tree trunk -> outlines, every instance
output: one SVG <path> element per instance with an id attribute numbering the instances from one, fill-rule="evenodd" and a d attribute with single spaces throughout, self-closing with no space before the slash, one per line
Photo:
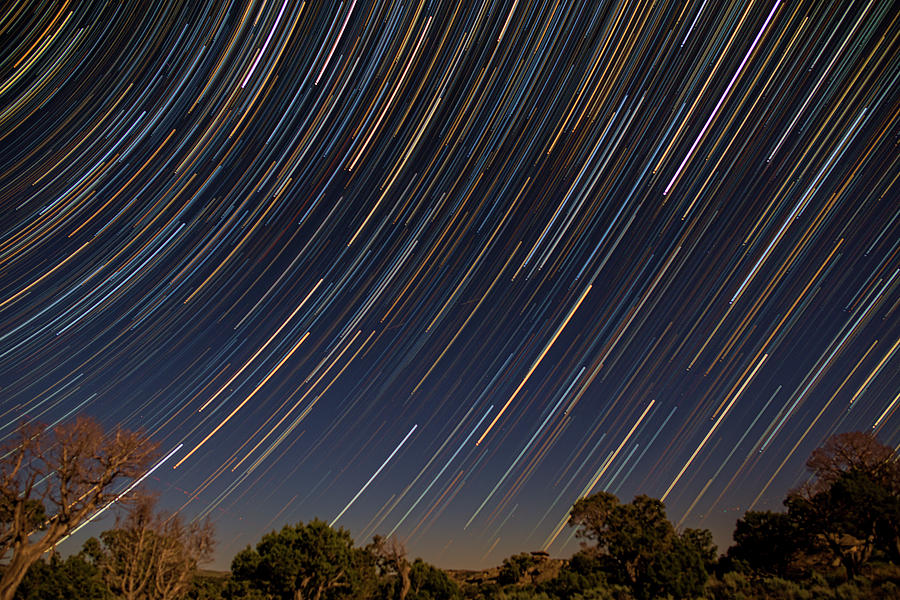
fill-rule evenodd
<path id="1" fill-rule="evenodd" d="M 630 582 L 633 588 L 637 583 L 638 575 L 638 568 L 637 561 L 632 561 L 626 560 L 625 565 L 626 573 Z"/>
<path id="2" fill-rule="evenodd" d="M 405 600 L 411 586 L 410 573 L 411 568 L 408 562 L 404 560 L 402 566 L 398 569 L 401 579 L 400 600 Z"/>
<path id="3" fill-rule="evenodd" d="M 846 554 L 841 554 L 841 561 L 845 567 L 847 579 L 851 580 L 858 574 L 856 562 L 853 557 Z"/>
<path id="4" fill-rule="evenodd" d="M 40 557 L 40 553 L 29 552 L 26 547 L 15 552 L 0 578 L 0 600 L 12 600 L 18 587 L 31 565 Z"/>

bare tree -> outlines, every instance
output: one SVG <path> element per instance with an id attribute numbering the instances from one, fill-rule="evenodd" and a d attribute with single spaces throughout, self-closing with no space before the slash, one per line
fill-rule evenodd
<path id="1" fill-rule="evenodd" d="M 11 441 L 0 448 L 0 556 L 5 563 L 0 580 L 0 600 L 10 600 L 29 567 L 56 544 L 113 499 L 118 484 L 145 472 L 156 453 L 156 446 L 143 433 L 117 429 L 106 436 L 98 422 L 88 418 L 78 418 L 74 422 L 51 428 L 37 424 L 22 424 Z"/>
<path id="2" fill-rule="evenodd" d="M 170 600 L 181 597 L 186 593 L 199 563 L 210 560 L 213 550 L 213 531 L 210 521 L 186 524 L 178 514 L 167 515 L 154 511 L 156 498 L 144 494 L 130 505 L 123 519 L 119 520 L 115 528 L 101 534 L 100 542 L 92 543 L 88 550 L 99 567 L 108 586 L 117 596 L 130 600 L 142 598 L 157 600 Z"/>
<path id="3" fill-rule="evenodd" d="M 410 591 L 411 583 L 410 578 L 411 566 L 407 558 L 407 554 L 404 546 L 396 537 L 384 538 L 377 534 L 368 548 L 376 558 L 376 563 L 382 573 L 388 575 L 397 575 L 400 585 L 399 600 L 404 600 Z"/>
<path id="4" fill-rule="evenodd" d="M 812 487 L 813 493 L 826 489 L 851 471 L 862 472 L 880 483 L 888 485 L 896 489 L 900 483 L 900 464 L 893 448 L 879 442 L 875 436 L 867 432 L 853 431 L 834 435 L 828 438 L 821 447 L 814 450 L 806 464 L 807 468 L 815 477 Z"/>
<path id="5" fill-rule="evenodd" d="M 790 517 L 803 532 L 809 550 L 831 556 L 846 569 L 848 577 L 856 576 L 877 550 L 884 552 L 894 561 L 900 561 L 900 463 L 893 448 L 880 443 L 871 433 L 858 431 L 838 434 L 828 438 L 822 446 L 814 451 L 807 462 L 807 467 L 814 477 L 789 494 L 785 501 Z"/>

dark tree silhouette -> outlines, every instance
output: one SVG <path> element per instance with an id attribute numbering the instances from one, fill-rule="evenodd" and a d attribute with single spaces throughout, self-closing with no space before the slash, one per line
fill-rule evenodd
<path id="1" fill-rule="evenodd" d="M 876 551 L 884 552 L 894 563 L 900 562 L 900 464 L 893 449 L 880 443 L 874 436 L 864 432 L 851 432 L 834 435 L 812 454 L 806 465 L 813 475 L 812 480 L 790 493 L 785 501 L 789 514 L 804 535 L 808 552 L 822 551 L 830 555 L 844 566 L 849 578 L 859 574 L 861 567 L 868 562 Z"/>
<path id="2" fill-rule="evenodd" d="M 521 553 L 509 557 L 503 560 L 498 576 L 498 582 L 502 585 L 516 584 L 522 581 L 536 563 L 536 559 L 530 553 Z"/>
<path id="3" fill-rule="evenodd" d="M 16 600 L 115 600 L 103 580 L 98 568 L 82 552 L 63 559 L 56 552 L 51 552 L 49 558 L 39 560 L 32 564 L 15 593 Z"/>
<path id="4" fill-rule="evenodd" d="M 350 533 L 342 528 L 334 529 L 325 522 L 315 519 L 307 524 L 299 523 L 294 526 L 286 526 L 280 531 L 266 534 L 253 550 L 249 547 L 236 555 L 232 563 L 232 585 L 252 594 L 260 592 L 282 600 L 314 600 L 364 597 L 368 586 L 374 585 L 375 577 L 374 557 L 363 549 L 354 547 Z"/>
<path id="5" fill-rule="evenodd" d="M 459 600 L 463 597 L 457 584 L 450 579 L 444 571 L 425 562 L 418 557 L 411 565 L 410 576 L 411 588 L 408 600 Z"/>
<path id="6" fill-rule="evenodd" d="M 666 515 L 662 501 L 642 495 L 635 497 L 631 503 L 623 504 L 613 494 L 601 492 L 577 501 L 571 510 L 569 524 L 579 528 L 577 536 L 596 542 L 596 550 L 613 580 L 630 586 L 638 598 L 644 599 L 671 594 L 678 597 L 690 597 L 701 592 L 707 578 L 707 563 L 716 556 L 709 532 L 691 530 L 679 535 Z"/>
<path id="7" fill-rule="evenodd" d="M 784 577 L 789 573 L 790 567 L 800 547 L 800 533 L 795 522 L 787 513 L 767 511 L 749 511 L 737 522 L 733 536 L 735 545 L 728 549 L 727 556 L 733 562 L 739 561 L 741 566 L 762 574 Z"/>

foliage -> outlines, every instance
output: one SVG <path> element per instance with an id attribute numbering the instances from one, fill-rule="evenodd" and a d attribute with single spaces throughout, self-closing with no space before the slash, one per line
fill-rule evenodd
<path id="1" fill-rule="evenodd" d="M 543 592 L 528 588 L 510 588 L 498 592 L 496 596 L 494 596 L 495 600 L 551 600 L 550 596 Z"/>
<path id="2" fill-rule="evenodd" d="M 762 574 L 782 577 L 786 576 L 799 549 L 799 533 L 795 521 L 786 513 L 767 511 L 749 511 L 737 521 L 733 536 L 735 545 L 728 549 L 727 558 L 741 569 L 748 569 Z"/>
<path id="3" fill-rule="evenodd" d="M 377 573 L 379 579 L 380 597 L 403 600 L 407 598 L 411 585 L 410 574 L 411 566 L 406 556 L 406 551 L 402 543 L 395 537 L 386 539 L 376 534 L 371 543 L 365 549 L 374 556 Z"/>
<path id="4" fill-rule="evenodd" d="M 554 597 L 563 598 L 572 598 L 579 594 L 584 594 L 596 589 L 608 587 L 605 568 L 606 560 L 594 547 L 584 549 L 574 554 L 556 577 L 541 586 Z"/>
<path id="5" fill-rule="evenodd" d="M 799 530 L 799 538 L 806 542 L 802 549 L 809 554 L 822 553 L 840 562 L 849 578 L 860 574 L 863 566 L 880 552 L 894 562 L 900 562 L 900 464 L 893 449 L 880 443 L 872 436 L 863 432 L 851 432 L 831 436 L 823 446 L 812 453 L 807 466 L 814 476 L 810 482 L 789 494 L 785 501 L 789 516 Z"/>
<path id="6" fill-rule="evenodd" d="M 285 526 L 281 531 L 266 534 L 253 550 L 249 546 L 234 557 L 232 564 L 232 584 L 228 591 L 232 597 L 251 597 L 255 594 L 285 600 L 308 598 L 315 600 L 347 598 L 360 598 L 373 591 L 375 580 L 375 561 L 372 554 L 363 549 L 354 547 L 350 534 L 342 528 L 335 529 L 315 518 L 307 524 L 299 523 L 294 526 Z"/>
<path id="7" fill-rule="evenodd" d="M 789 493 L 785 501 L 787 513 L 749 511 L 737 522 L 734 534 L 735 545 L 728 550 L 727 559 L 721 563 L 726 571 L 708 585 L 708 595 L 715 600 L 729 598 L 830 598 L 834 599 L 873 598 L 896 598 L 900 574 L 900 463 L 894 449 L 883 444 L 867 432 L 850 432 L 833 435 L 811 454 L 807 464 L 811 477 L 807 483 Z"/>
<path id="8" fill-rule="evenodd" d="M 10 600 L 31 565 L 98 510 L 113 499 L 114 490 L 122 481 L 137 477 L 147 469 L 156 451 L 156 446 L 142 433 L 118 429 L 107 435 L 96 421 L 86 418 L 79 418 L 72 422 L 52 428 L 37 424 L 22 424 L 11 442 L 0 449 L 0 556 L 7 561 L 0 580 L 0 600 Z"/>
<path id="9" fill-rule="evenodd" d="M 211 558 L 213 547 L 213 532 L 210 522 L 185 524 L 179 515 L 168 515 L 155 512 L 155 499 L 149 496 L 141 496 L 129 506 L 124 519 L 120 519 L 115 528 L 102 533 L 99 540 L 92 539 L 85 546 L 85 553 L 92 557 L 108 586 L 117 596 L 130 600 L 172 600 L 183 597 L 191 586 L 198 564 Z"/>
<path id="10" fill-rule="evenodd" d="M 498 584 L 505 585 L 520 583 L 529 571 L 536 563 L 535 557 L 528 553 L 521 553 L 509 557 L 503 560 L 498 577 Z"/>
<path id="11" fill-rule="evenodd" d="M 152 501 L 137 502 L 115 528 L 86 543 L 81 553 L 64 560 L 55 555 L 32 564 L 15 598 L 22 600 L 81 598 L 89 600 L 135 599 L 244 600 L 463 600 L 647 600 L 651 599 L 742 600 L 784 599 L 791 600 L 887 600 L 900 597 L 900 472 L 895 451 L 864 432 L 831 437 L 808 461 L 811 481 L 788 495 L 786 512 L 750 511 L 735 523 L 734 544 L 719 561 L 708 529 L 675 530 L 661 501 L 640 495 L 627 505 L 605 491 L 575 502 L 568 521 L 585 544 L 567 561 L 542 562 L 527 552 L 506 557 L 494 578 L 486 573 L 461 589 L 447 573 L 418 559 L 411 563 L 401 542 L 376 536 L 368 546 L 356 547 L 348 532 L 315 519 L 270 533 L 233 557 L 230 579 L 197 573 L 196 566 L 210 550 L 211 530 L 152 512 Z M 0 518 L 39 526 L 50 521 L 40 499 L 33 497 L 16 512 L 0 502 Z"/>
<path id="12" fill-rule="evenodd" d="M 417 558 L 412 564 L 410 572 L 410 580 L 411 586 L 408 600 L 457 600 L 462 598 L 461 592 L 456 583 L 449 578 L 445 572 Z"/>
<path id="13" fill-rule="evenodd" d="M 589 589 L 572 596 L 572 600 L 633 600 L 633 596 L 630 589 L 625 586 L 614 585 L 609 587 L 602 586 Z"/>
<path id="14" fill-rule="evenodd" d="M 55 552 L 50 555 L 49 560 L 39 560 L 32 564 L 15 593 L 15 600 L 70 600 L 76 598 L 80 600 L 112 600 L 112 596 L 105 584 L 97 568 L 82 554 L 76 554 L 63 559 Z"/>
<path id="15" fill-rule="evenodd" d="M 717 549 L 713 541 L 712 532 L 706 529 L 701 529 L 687 528 L 680 534 L 680 542 L 686 547 L 688 551 L 696 553 L 704 568 L 708 572 L 712 572 L 718 562 Z"/>
<path id="16" fill-rule="evenodd" d="M 305 524 L 299 523 L 265 535 L 255 548 L 248 547 L 233 558 L 231 571 L 232 579 L 226 583 L 224 597 L 236 600 L 284 600 L 306 598 L 317 600 L 372 598 L 387 600 L 462 600 L 462 594 L 456 583 L 443 571 L 418 559 L 410 563 L 407 559 L 405 550 L 399 541 L 376 536 L 370 544 L 363 548 L 355 547 L 349 532 L 341 528 L 335 529 L 318 519 Z"/>
<path id="17" fill-rule="evenodd" d="M 706 535 L 695 536 L 675 535 L 668 549 L 660 553 L 648 566 L 644 582 L 636 587 L 636 595 L 641 598 L 655 598 L 667 595 L 677 598 L 692 598 L 702 593 L 708 577 L 707 565 L 711 544 L 711 533 L 708 540 Z"/>
<path id="18" fill-rule="evenodd" d="M 711 534 L 693 529 L 679 535 L 666 516 L 662 501 L 642 495 L 627 504 L 621 504 L 613 494 L 601 492 L 577 501 L 571 510 L 569 525 L 579 527 L 578 536 L 595 542 L 599 561 L 613 583 L 628 585 L 638 599 L 648 599 L 670 594 L 677 597 L 689 597 L 701 593 L 708 575 L 707 566 L 714 560 L 715 552 L 711 542 Z"/>
<path id="19" fill-rule="evenodd" d="M 900 590 L 894 582 L 887 580 L 876 580 L 860 577 L 835 585 L 829 584 L 821 574 L 815 574 L 807 579 L 788 579 L 777 577 L 755 577 L 748 573 L 730 572 L 719 578 L 711 579 L 707 588 L 706 598 L 710 600 L 769 600 L 773 599 L 786 600 L 895 600 Z"/>
<path id="20" fill-rule="evenodd" d="M 224 597 L 226 582 L 225 578 L 219 576 L 200 573 L 196 573 L 192 579 L 186 597 L 189 600 L 220 600 Z"/>
<path id="21" fill-rule="evenodd" d="M 815 477 L 815 485 L 819 491 L 832 485 L 846 474 L 855 471 L 865 473 L 881 484 L 891 486 L 896 492 L 900 473 L 900 469 L 894 449 L 881 443 L 872 435 L 866 432 L 857 431 L 837 434 L 827 439 L 820 448 L 815 449 L 806 463 L 807 467 Z"/>

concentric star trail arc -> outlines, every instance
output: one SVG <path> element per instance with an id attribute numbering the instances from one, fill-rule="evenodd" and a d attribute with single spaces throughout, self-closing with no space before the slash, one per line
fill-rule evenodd
<path id="1" fill-rule="evenodd" d="M 644 2 L 536 2 L 527 0 L 306 2 L 229 0 L 158 4 L 15 1 L 0 17 L 0 435 L 8 436 L 23 419 L 58 424 L 83 412 L 112 427 L 142 428 L 165 448 L 182 448 L 147 480 L 168 507 L 194 520 L 210 516 L 220 531 L 219 566 L 268 527 L 319 517 L 365 537 L 390 531 L 416 555 L 447 568 L 479 568 L 530 546 L 566 556 L 577 543 L 565 531 L 567 510 L 580 495 L 606 489 L 627 500 L 640 493 L 663 498 L 674 523 L 710 528 L 725 548 L 737 517 L 750 507 L 772 510 L 803 477 L 805 456 L 833 432 L 867 429 L 895 448 L 899 445 L 900 159 L 896 145 L 900 122 L 900 14 L 892 2 Z"/>

